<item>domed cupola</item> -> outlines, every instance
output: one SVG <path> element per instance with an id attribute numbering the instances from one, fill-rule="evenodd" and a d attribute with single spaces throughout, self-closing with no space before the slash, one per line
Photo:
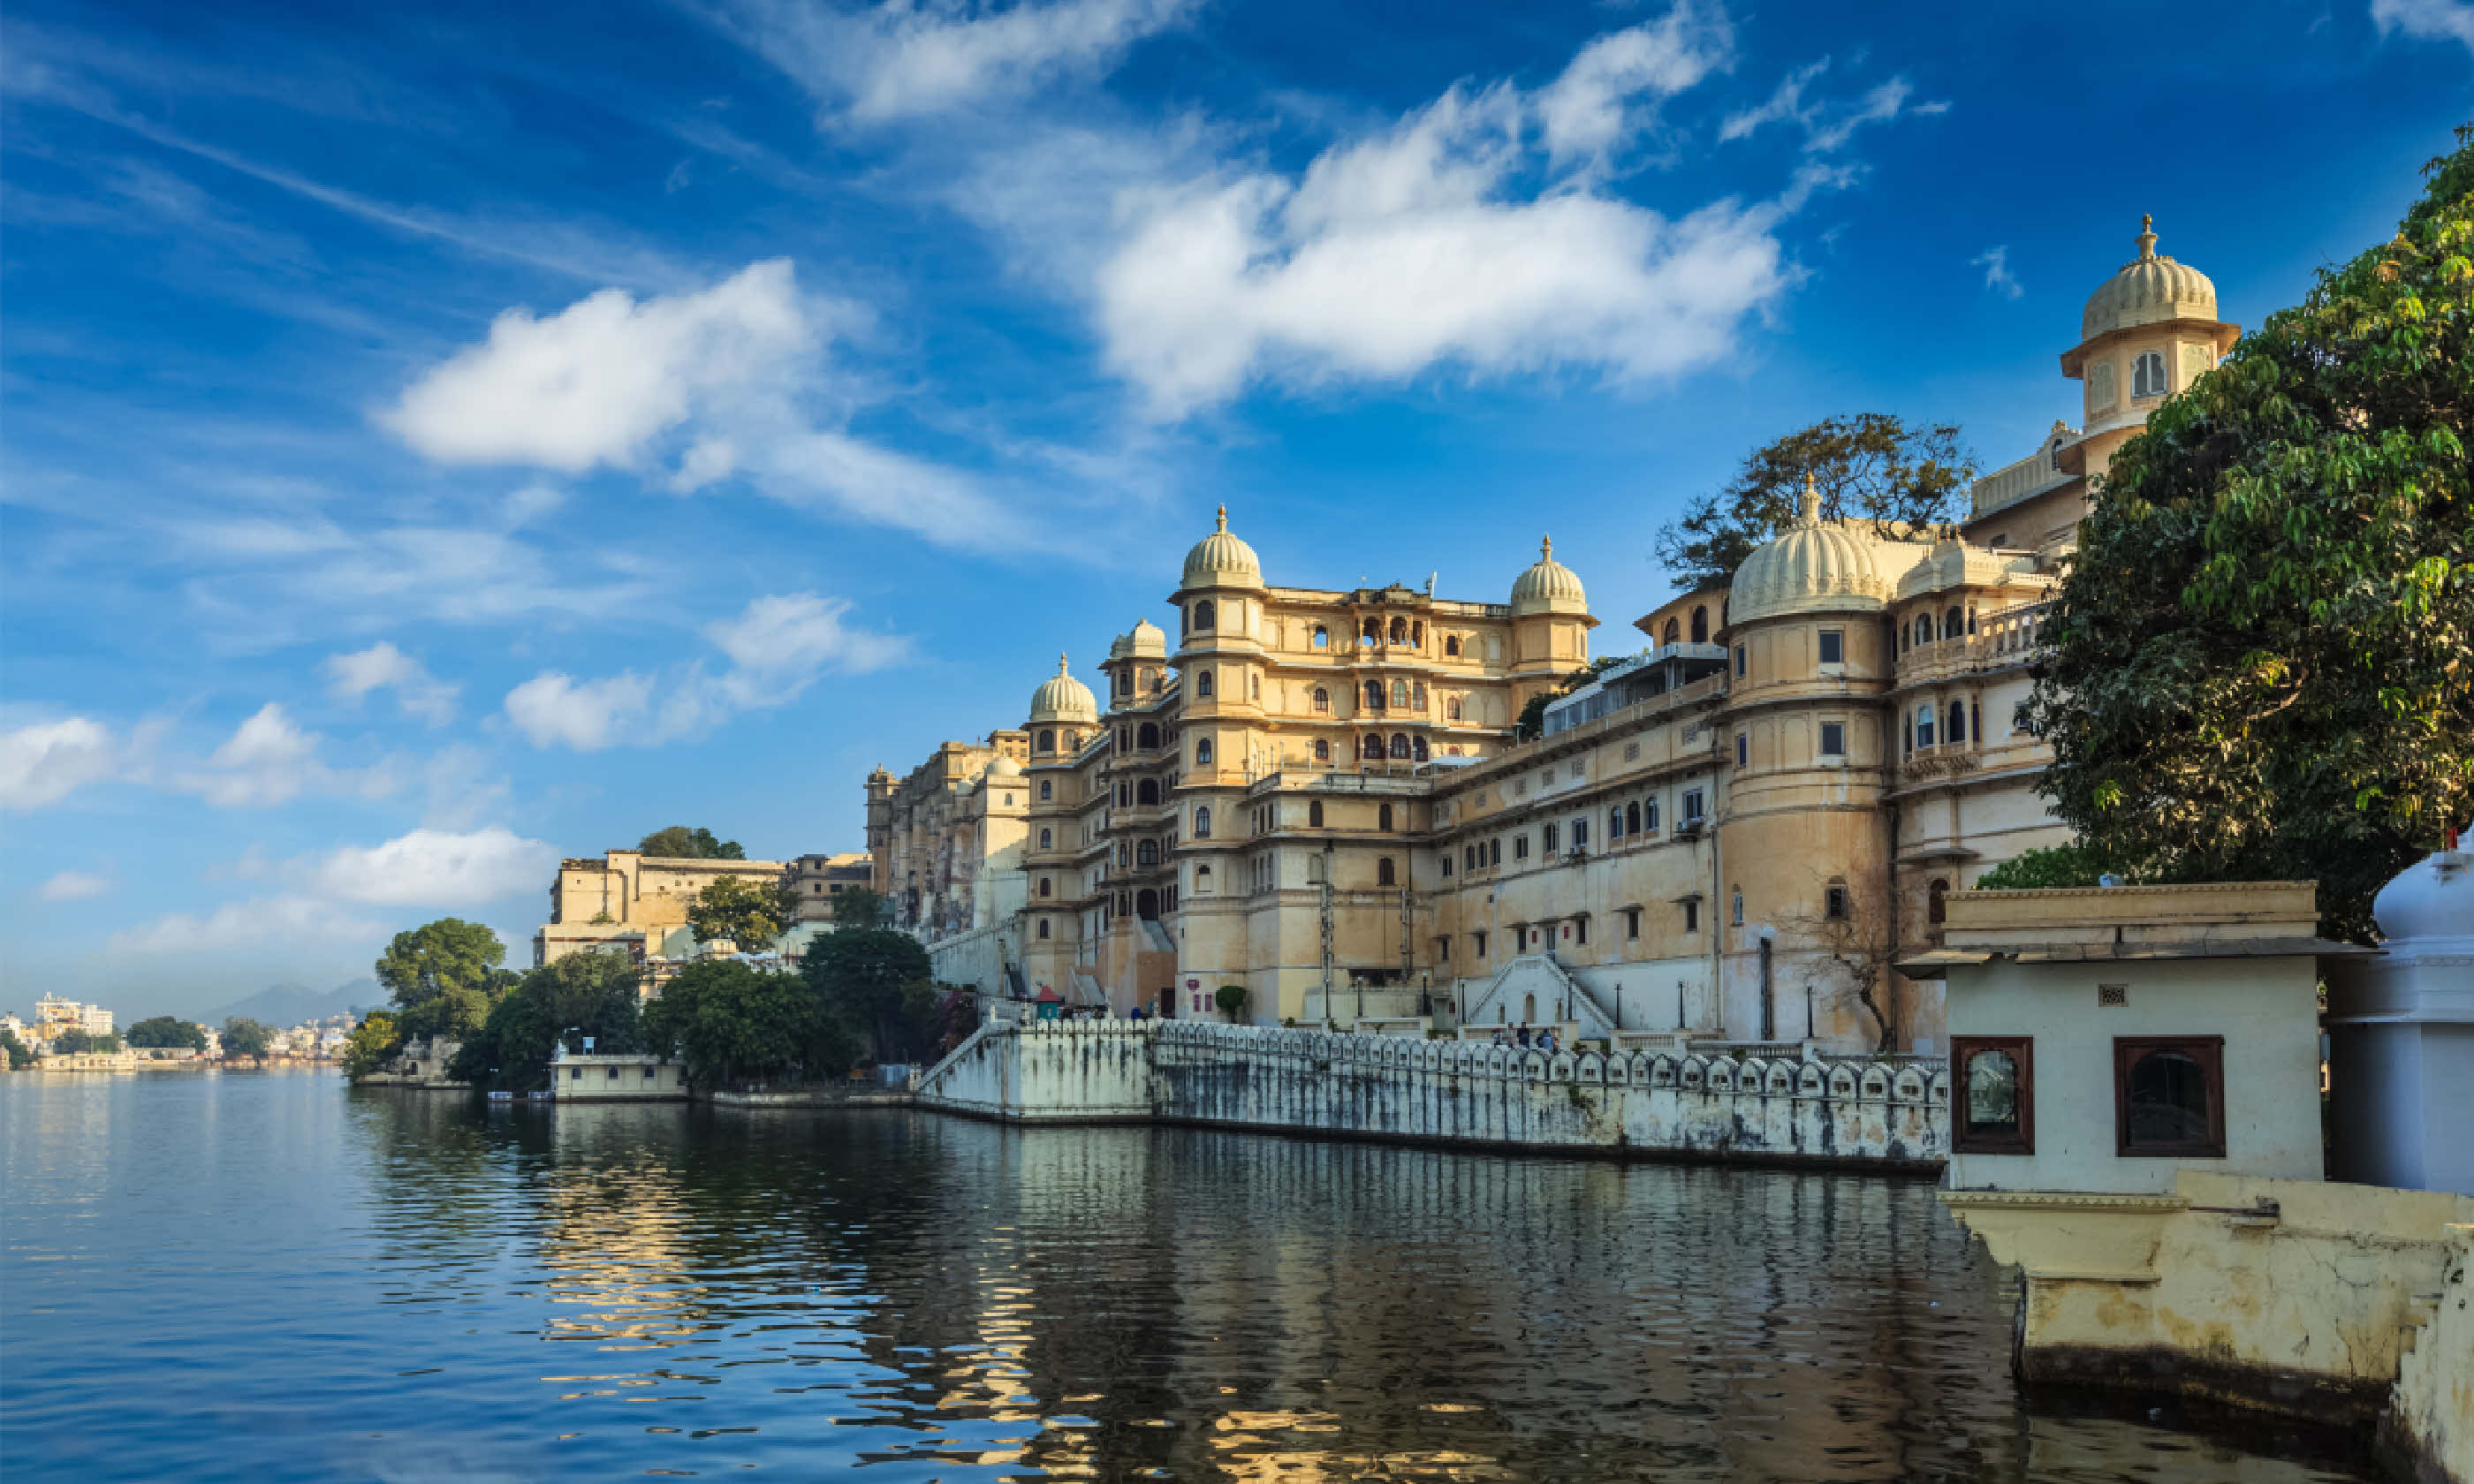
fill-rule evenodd
<path id="1" fill-rule="evenodd" d="M 1727 618 L 1731 625 L 1807 612 L 1880 610 L 1893 596 L 1898 573 L 1889 570 L 1881 543 L 1847 530 L 1842 523 L 1820 518 L 1821 496 L 1808 473 L 1798 516 L 1783 532 L 1754 550 L 1738 567 L 1731 586 Z"/>
<path id="2" fill-rule="evenodd" d="M 1263 584 L 1259 561 L 1251 546 L 1228 533 L 1225 504 L 1217 509 L 1216 531 L 1190 549 L 1183 562 L 1182 587 L 1188 589 L 1220 586 L 1260 587 Z"/>
<path id="3" fill-rule="evenodd" d="M 1039 685 L 1032 696 L 1030 719 L 1032 724 L 1066 722 L 1094 723 L 1097 719 L 1096 702 L 1091 689 L 1069 675 L 1067 658 L 1060 653 L 1057 674 Z"/>
<path id="4" fill-rule="evenodd" d="M 1575 573 L 1553 559 L 1551 538 L 1542 539 L 1540 559 L 1521 573 L 1511 589 L 1512 615 L 1518 617 L 1551 613 L 1587 615 L 1587 602 L 1583 585 Z"/>
<path id="5" fill-rule="evenodd" d="M 2136 239 L 2140 252 L 2090 297 L 2083 311 L 2082 341 L 2092 341 L 2111 331 L 2175 320 L 2214 322 L 2217 316 L 2217 297 L 2212 281 L 2198 271 L 2156 253 L 2151 216 L 2143 216 L 2142 228 Z"/>
<path id="6" fill-rule="evenodd" d="M 1011 756 L 1000 755 L 983 770 L 983 778 L 1003 781 L 1020 778 L 1024 772 L 1022 765 Z"/>
<path id="7" fill-rule="evenodd" d="M 1140 619 L 1124 638 L 1126 647 L 1123 653 L 1126 658 L 1164 658 L 1167 653 L 1166 635 L 1162 629 L 1146 618 Z"/>

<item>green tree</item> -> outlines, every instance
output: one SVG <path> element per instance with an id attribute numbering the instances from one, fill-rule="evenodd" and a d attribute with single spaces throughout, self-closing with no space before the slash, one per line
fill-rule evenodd
<path id="1" fill-rule="evenodd" d="M 371 1074 L 394 1056 L 403 1041 L 393 1017 L 383 1011 L 371 1011 L 347 1038 L 345 1066 L 349 1077 L 357 1079 Z"/>
<path id="2" fill-rule="evenodd" d="M 2469 498 L 2467 443 L 2474 394 L 2474 127 L 2428 168 L 2429 187 L 2389 242 L 2320 275 L 2302 304 L 2272 316 L 2116 452 L 2043 639 L 2050 646 L 2030 702 L 2029 723 L 2056 754 L 2040 786 L 2091 847 L 2158 880 L 2317 878 L 2328 931 L 2367 942 L 2371 895 L 2465 816 L 2474 795 L 2474 510 Z"/>
<path id="3" fill-rule="evenodd" d="M 50 1049 L 57 1054 L 109 1054 L 123 1049 L 120 1037 L 114 1033 L 91 1033 L 79 1029 L 70 1029 L 53 1036 Z"/>
<path id="4" fill-rule="evenodd" d="M 273 1027 L 248 1017 L 227 1017 L 220 1032 L 223 1051 L 227 1057 L 237 1056 L 262 1057 L 268 1053 L 275 1032 Z"/>
<path id="5" fill-rule="evenodd" d="M 650 1048 L 680 1059 L 689 1081 L 707 1089 L 761 1078 L 842 1076 L 859 1058 L 858 1041 L 840 1017 L 822 1001 L 802 976 L 761 970 L 747 964 L 717 960 L 694 964 L 674 976 L 643 1012 L 643 1032 Z"/>
<path id="6" fill-rule="evenodd" d="M 887 904 L 884 897 L 870 888 L 846 887 L 831 896 L 832 920 L 837 928 L 870 929 L 885 925 L 888 918 Z"/>
<path id="7" fill-rule="evenodd" d="M 1953 424 L 1909 428 L 1896 416 L 1869 413 L 1825 419 L 1756 448 L 1725 488 L 1696 498 L 1682 518 L 1661 528 L 1657 539 L 1658 556 L 1681 588 L 1724 585 L 1754 548 L 1796 518 L 1807 474 L 1821 494 L 1823 518 L 1867 518 L 1880 535 L 1901 539 L 1954 517 L 1960 493 L 1974 475 L 1974 463 L 1960 450 L 1959 431 Z"/>
<path id="8" fill-rule="evenodd" d="M 821 1002 L 861 1033 L 875 1060 L 885 1063 L 916 1060 L 935 1043 L 938 1026 L 930 960 L 924 947 L 908 934 L 888 929 L 841 929 L 812 941 L 801 960 L 801 973 Z"/>
<path id="9" fill-rule="evenodd" d="M 494 1000 L 512 984 L 514 976 L 499 969 L 506 951 L 495 933 L 482 924 L 449 917 L 398 934 L 375 967 L 376 978 L 390 992 L 399 1030 L 407 1038 L 444 1037 L 462 1041 L 480 1027 Z"/>
<path id="10" fill-rule="evenodd" d="M 1214 993 L 1215 1004 L 1232 1023 L 1241 1021 L 1243 1012 L 1249 998 L 1249 993 L 1246 986 L 1231 984 L 1219 987 Z"/>
<path id="11" fill-rule="evenodd" d="M 449 1075 L 478 1087 L 532 1090 L 548 1086 L 548 1062 L 563 1040 L 575 1052 L 591 1037 L 594 1052 L 628 1053 L 645 1049 L 639 1010 L 642 970 L 626 955 L 582 951 L 528 972 L 492 1007 L 483 1025 L 462 1043 Z"/>
<path id="12" fill-rule="evenodd" d="M 687 918 L 698 940 L 730 939 L 742 952 L 763 952 L 783 935 L 796 908 L 786 882 L 761 883 L 735 876 L 719 876 L 707 883 L 689 905 Z"/>
<path id="13" fill-rule="evenodd" d="M 640 843 L 639 850 L 645 855 L 672 858 L 746 860 L 742 847 L 736 841 L 720 841 L 707 828 L 671 826 L 648 834 Z"/>
<path id="14" fill-rule="evenodd" d="M 2068 845 L 2028 850 L 1983 873 L 1972 885 L 1977 890 L 2045 890 L 2097 887 L 2104 874 L 2115 874 L 2125 880 L 2136 879 L 2136 873 L 2083 841 Z"/>
<path id="15" fill-rule="evenodd" d="M 6 1050 L 11 1070 L 22 1070 L 31 1065 L 36 1059 L 32 1050 L 10 1029 L 0 1026 L 0 1047 Z"/>
<path id="16" fill-rule="evenodd" d="M 184 1048 L 203 1051 L 207 1043 L 204 1030 L 195 1023 L 168 1016 L 159 1016 L 135 1022 L 129 1029 L 126 1040 L 131 1046 L 146 1048 Z"/>
<path id="17" fill-rule="evenodd" d="M 1531 696 L 1515 721 L 1515 741 L 1533 740 L 1542 733 L 1544 713 L 1549 705 L 1588 685 L 1603 673 L 1633 657 L 1617 655 L 1603 657 L 1566 674 L 1556 687 Z"/>

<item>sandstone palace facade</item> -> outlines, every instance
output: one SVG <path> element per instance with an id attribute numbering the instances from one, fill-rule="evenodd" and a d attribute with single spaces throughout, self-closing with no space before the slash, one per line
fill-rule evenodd
<path id="1" fill-rule="evenodd" d="M 1571 1039 L 1702 1038 L 1942 1050 L 1938 983 L 1904 980 L 1890 961 L 1937 934 L 1943 898 L 2019 851 L 2067 839 L 2033 790 L 2047 754 L 2018 724 L 2038 622 L 2111 451 L 2234 343 L 2205 276 L 2164 256 L 2144 228 L 2137 255 L 2093 295 L 2061 371 L 2081 385 L 2082 412 L 2025 459 L 1976 481 L 1961 523 L 1917 534 L 1820 517 L 1817 497 L 1731 577 L 1636 619 L 1646 645 L 1547 711 L 1541 736 L 1514 740 L 1522 706 L 1590 659 L 1592 617 L 1580 578 L 1545 548 L 1500 603 L 1397 586 L 1336 589 L 1273 585 L 1225 517 L 1191 550 L 1172 594 L 1175 635 L 1144 619 L 1114 640 L 1091 688 L 1059 662 L 1017 728 L 942 747 L 906 778 L 868 777 L 868 833 L 878 888 L 930 946 L 940 977 L 987 990 L 1181 1017 L 1218 1017 L 1217 991 L 1237 985 L 1255 1020 L 1556 1024 Z"/>

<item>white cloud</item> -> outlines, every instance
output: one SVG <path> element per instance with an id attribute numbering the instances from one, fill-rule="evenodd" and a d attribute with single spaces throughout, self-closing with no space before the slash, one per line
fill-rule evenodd
<path id="1" fill-rule="evenodd" d="M 579 474 L 604 465 L 635 467 L 654 441 L 712 403 L 781 375 L 792 360 L 817 350 L 822 328 L 797 293 L 788 259 L 758 262 L 711 289 L 638 301 L 618 289 L 604 289 L 544 320 L 517 307 L 497 316 L 485 342 L 460 352 L 415 383 L 379 419 L 420 452 L 442 463 L 523 463 Z"/>
<path id="2" fill-rule="evenodd" d="M 538 749 L 560 743 L 580 752 L 597 751 L 622 740 L 636 740 L 620 733 L 642 724 L 651 702 L 653 681 L 631 672 L 600 681 L 578 682 L 565 673 L 552 671 L 542 674 L 511 690 L 503 703 L 509 718 Z"/>
<path id="3" fill-rule="evenodd" d="M 104 895 L 111 889 L 111 882 L 102 875 L 75 871 L 63 871 L 49 878 L 39 889 L 37 895 L 45 902 L 61 902 L 89 898 Z"/>
<path id="4" fill-rule="evenodd" d="M 1443 362 L 1485 374 L 1587 365 L 1626 380 L 1674 373 L 1724 357 L 1743 318 L 1780 295 L 1790 280 L 1774 229 L 1782 210 L 1720 201 L 1675 220 L 1567 179 L 1538 181 L 1525 135 L 1536 102 L 1501 84 L 1471 94 L 1457 87 L 1380 134 L 1329 148 L 1297 180 L 1261 170 L 1184 189 L 1133 193 L 1122 208 L 1129 226 L 1120 249 L 1099 273 L 1099 311 L 1111 366 L 1145 390 L 1153 415 L 1170 419 L 1235 395 L 1252 379 L 1408 378 Z"/>
<path id="5" fill-rule="evenodd" d="M 21 727 L 0 735 L 0 806 L 21 809 L 40 808 L 60 802 L 81 787 L 112 777 L 118 765 L 118 751 L 107 727 L 84 717 L 73 717 Z"/>
<path id="6" fill-rule="evenodd" d="M 356 705 L 373 690 L 392 687 L 400 706 L 404 712 L 425 718 L 433 726 L 442 726 L 452 719 L 459 687 L 437 681 L 420 661 L 402 653 L 391 642 L 382 641 L 364 651 L 333 656 L 326 662 L 331 696 Z"/>
<path id="7" fill-rule="evenodd" d="M 1930 116 L 1947 112 L 1951 105 L 1944 100 L 1909 105 L 1915 87 L 1904 77 L 1893 78 L 1873 87 L 1852 105 L 1805 100 L 1806 88 L 1831 64 L 1826 57 L 1787 75 L 1766 102 L 1755 108 L 1734 113 L 1722 124 L 1718 136 L 1722 142 L 1746 137 L 1771 123 L 1793 123 L 1805 132 L 1804 151 L 1815 154 L 1832 153 L 1845 146 L 1858 130 L 1869 124 L 1890 121 L 1901 116 Z"/>
<path id="8" fill-rule="evenodd" d="M 1970 261 L 1970 266 L 1984 268 L 1984 284 L 1987 290 L 2001 293 L 2015 300 L 2023 296 L 2025 289 L 2008 268 L 2006 244 L 1990 248 Z"/>
<path id="9" fill-rule="evenodd" d="M 461 907 L 477 905 L 540 890 L 546 885 L 558 859 L 556 850 L 545 842 L 522 838 L 499 826 L 468 832 L 420 828 L 373 848 L 341 848 L 318 862 L 311 876 L 318 896 L 331 899 L 382 906 Z"/>
<path id="10" fill-rule="evenodd" d="M 319 755 L 324 739 L 295 723 L 280 704 L 270 702 L 251 716 L 201 765 L 190 765 L 173 771 L 172 785 L 219 807 L 263 807 L 284 803 L 305 792 L 382 797 L 394 790 L 396 779 L 384 765 L 356 770 L 337 770 L 327 765 Z"/>
<path id="11" fill-rule="evenodd" d="M 826 673 L 864 674 L 897 661 L 910 653 L 910 641 L 902 636 L 853 629 L 847 623 L 849 602 L 805 593 L 759 597 L 734 618 L 707 625 L 703 634 L 730 659 L 730 668 L 716 676 L 697 660 L 655 677 L 629 672 L 600 680 L 578 681 L 564 672 L 546 672 L 511 689 L 504 704 L 509 720 L 539 749 L 562 744 L 583 753 L 618 745 L 654 745 L 703 730 L 740 712 L 779 706 L 793 701 Z"/>
<path id="12" fill-rule="evenodd" d="M 206 917 L 177 912 L 112 935 L 105 946 L 108 955 L 126 958 L 197 954 L 228 950 L 246 950 L 261 954 L 278 945 L 285 952 L 374 941 L 391 929 L 385 922 L 354 914 L 349 908 L 309 897 L 287 895 L 226 904 Z"/>
<path id="13" fill-rule="evenodd" d="M 1644 94 L 1654 99 L 1673 96 L 1696 84 L 1712 70 L 1727 65 L 1732 45 L 1731 30 L 1722 11 L 1686 2 L 1658 20 L 1602 36 L 1589 42 L 1535 100 L 1550 157 L 1557 162 L 1608 152 L 1640 125 L 1634 100 Z"/>
<path id="14" fill-rule="evenodd" d="M 527 465 L 575 474 L 605 467 L 633 470 L 676 492 L 692 491 L 737 473 L 785 504 L 824 507 L 966 549 L 1007 551 L 1053 548 L 1060 539 L 1025 519 L 980 476 L 869 444 L 837 425 L 854 393 L 837 382 L 824 355 L 833 323 L 861 312 L 799 293 L 788 259 L 758 262 L 712 288 L 639 301 L 616 289 L 603 290 L 544 319 L 519 307 L 498 315 L 487 336 L 415 380 L 378 420 L 421 453 L 439 462 Z M 460 533 L 462 540 L 529 553 L 497 533 Z"/>
<path id="15" fill-rule="evenodd" d="M 1021 94 L 1064 77 L 1104 75 L 1137 42 L 1181 24 L 1200 8 L 1200 0 L 1068 0 L 1003 5 L 967 0 L 890 0 L 853 14 L 787 0 L 764 0 L 740 7 L 739 30 L 754 48 L 817 95 L 844 105 L 854 120 L 881 123 L 952 109 L 989 98 Z"/>
<path id="16" fill-rule="evenodd" d="M 2457 40 L 2474 51 L 2474 5 L 2458 0 L 2371 0 L 2370 16 L 2383 35 L 2392 30 L 2419 39 Z"/>

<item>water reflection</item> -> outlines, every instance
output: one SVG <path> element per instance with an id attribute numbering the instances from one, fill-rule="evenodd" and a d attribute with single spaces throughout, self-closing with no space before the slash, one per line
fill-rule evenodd
<path id="1" fill-rule="evenodd" d="M 755 1469 L 909 1479 L 2245 1479 L 2357 1478 L 2119 1420 L 2029 1414 L 2007 1380 L 2009 1291 L 1917 1184 L 1802 1174 L 1513 1161 L 1176 1130 L 1010 1130 L 899 1113 L 750 1113 L 625 1105 L 493 1109 L 451 1096 L 234 1081 L 182 1097 L 141 1086 L 96 1099 L 0 1088 L 9 1171 L 6 1264 L 13 1313 L 1 1360 L 12 1477 L 526 1477 Z M 154 1184 L 158 1163 L 226 1171 L 184 1210 Z M 235 1133 L 287 1140 L 287 1158 L 253 1166 L 228 1148 Z M 185 1225 L 175 1261 L 139 1256 Z M 272 1425 L 287 1447 L 233 1455 Z M 160 1398 L 138 1426 L 118 1400 Z M 144 1327 L 122 1319 L 130 1300 L 156 1304 Z M 301 1259 L 271 1280 L 272 1253 Z"/>

